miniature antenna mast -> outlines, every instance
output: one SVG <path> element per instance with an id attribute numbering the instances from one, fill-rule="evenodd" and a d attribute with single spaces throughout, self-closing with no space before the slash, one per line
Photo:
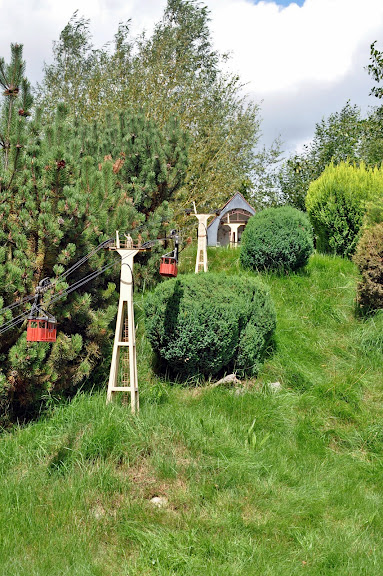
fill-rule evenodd
<path id="1" fill-rule="evenodd" d="M 196 275 L 200 270 L 201 267 L 205 273 L 208 269 L 207 254 L 207 222 L 210 217 L 215 215 L 213 214 L 197 214 L 196 206 L 193 200 L 194 211 L 194 215 L 198 220 L 198 241 L 196 262 L 195 269 Z"/>
<path id="2" fill-rule="evenodd" d="M 133 245 L 133 241 L 130 235 L 125 236 L 125 240 L 121 246 L 118 230 L 116 233 L 116 240 L 115 245 L 111 245 L 108 249 L 115 250 L 121 257 L 120 293 L 114 342 L 107 395 L 107 402 L 111 401 L 115 392 L 130 392 L 131 398 L 131 407 L 133 414 L 139 410 L 139 399 L 137 374 L 136 345 L 133 300 L 133 269 L 134 257 L 142 248 Z"/>

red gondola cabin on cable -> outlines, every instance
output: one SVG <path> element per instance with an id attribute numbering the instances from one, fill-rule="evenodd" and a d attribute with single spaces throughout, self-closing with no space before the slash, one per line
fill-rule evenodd
<path id="1" fill-rule="evenodd" d="M 173 256 L 169 256 L 165 255 L 161 257 L 160 269 L 159 271 L 161 276 L 166 277 L 176 277 L 178 272 L 177 262 L 175 257 Z"/>
<path id="2" fill-rule="evenodd" d="M 176 230 L 172 230 L 171 236 L 174 240 L 174 250 L 171 252 L 162 256 L 160 266 L 159 272 L 161 276 L 166 277 L 176 277 L 178 272 L 178 254 L 179 238 Z"/>
<path id="3" fill-rule="evenodd" d="M 56 318 L 44 310 L 41 305 L 42 296 L 50 285 L 49 279 L 42 279 L 36 289 L 35 298 L 27 320 L 27 342 L 56 342 L 57 325 Z"/>
<path id="4" fill-rule="evenodd" d="M 48 317 L 40 317 L 28 318 L 27 331 L 27 341 L 32 342 L 56 342 L 57 327 L 56 319 L 52 316 Z"/>

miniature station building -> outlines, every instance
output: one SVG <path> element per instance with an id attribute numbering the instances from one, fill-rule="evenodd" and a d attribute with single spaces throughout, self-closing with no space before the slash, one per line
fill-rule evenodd
<path id="1" fill-rule="evenodd" d="M 245 199 L 242 194 L 238 192 L 223 206 L 218 216 L 211 222 L 207 228 L 207 246 L 225 246 L 229 245 L 235 247 L 239 243 L 244 229 L 250 217 L 254 215 L 255 211 Z"/>

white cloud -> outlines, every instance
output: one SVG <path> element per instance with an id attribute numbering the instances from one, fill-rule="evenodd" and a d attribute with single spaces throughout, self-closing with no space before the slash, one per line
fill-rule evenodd
<path id="1" fill-rule="evenodd" d="M 27 64 L 27 74 L 32 83 L 41 80 L 43 63 L 51 61 L 52 47 L 52 41 L 58 40 L 60 33 L 76 10 L 80 16 L 90 20 L 90 27 L 94 40 L 95 46 L 100 47 L 112 39 L 117 30 L 119 22 L 125 22 L 132 18 L 132 32 L 138 33 L 145 29 L 150 32 L 153 28 L 155 22 L 159 20 L 167 0 L 66 0 L 62 3 L 52 0 L 15 0 L 11 3 L 6 0 L 0 0 L 0 55 L 8 61 L 10 52 L 10 44 L 16 42 L 24 44 L 24 54 Z"/>
<path id="2" fill-rule="evenodd" d="M 296 89 L 301 83 L 336 83 L 346 76 L 353 67 L 355 53 L 361 43 L 370 43 L 383 32 L 383 2 L 379 0 L 306 0 L 302 8 L 295 4 L 282 8 L 273 2 L 254 4 L 249 0 L 210 0 L 208 4 L 212 11 L 212 27 L 217 46 L 233 52 L 232 68 L 240 71 L 242 77 L 251 83 L 251 89 L 264 94 Z"/>
<path id="3" fill-rule="evenodd" d="M 255 4 L 249 0 L 208 0 L 212 18 L 212 28 L 217 48 L 233 52 L 229 67 L 240 74 L 241 79 L 247 82 L 246 89 L 258 101 L 262 101 L 263 130 L 267 144 L 280 135 L 285 143 L 285 150 L 291 151 L 312 137 L 316 122 L 342 108 L 348 99 L 366 111 L 368 106 L 378 103 L 368 94 L 373 83 L 364 68 L 369 63 L 369 47 L 374 40 L 383 41 L 383 2 L 379 0 L 306 0 L 302 8 L 294 3 L 284 9 L 273 2 L 262 2 Z"/>

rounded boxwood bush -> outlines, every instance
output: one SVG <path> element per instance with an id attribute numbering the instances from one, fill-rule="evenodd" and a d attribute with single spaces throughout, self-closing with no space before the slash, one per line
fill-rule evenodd
<path id="1" fill-rule="evenodd" d="M 256 214 L 250 218 L 241 238 L 240 260 L 243 267 L 257 270 L 293 271 L 305 266 L 313 250 L 313 237 L 312 228 L 307 216 L 302 212 L 292 207 L 284 206 L 283 207 L 266 209 Z"/>
<path id="2" fill-rule="evenodd" d="M 187 275 L 161 283 L 147 298 L 145 306 L 145 323 L 147 336 L 158 359 L 162 370 L 168 371 L 171 375 L 186 379 L 193 376 L 214 376 L 223 371 L 234 370 L 241 375 L 253 375 L 257 373 L 272 339 L 275 328 L 275 310 L 268 292 L 257 279 L 240 276 L 231 276 L 207 273 L 209 274 Z"/>

